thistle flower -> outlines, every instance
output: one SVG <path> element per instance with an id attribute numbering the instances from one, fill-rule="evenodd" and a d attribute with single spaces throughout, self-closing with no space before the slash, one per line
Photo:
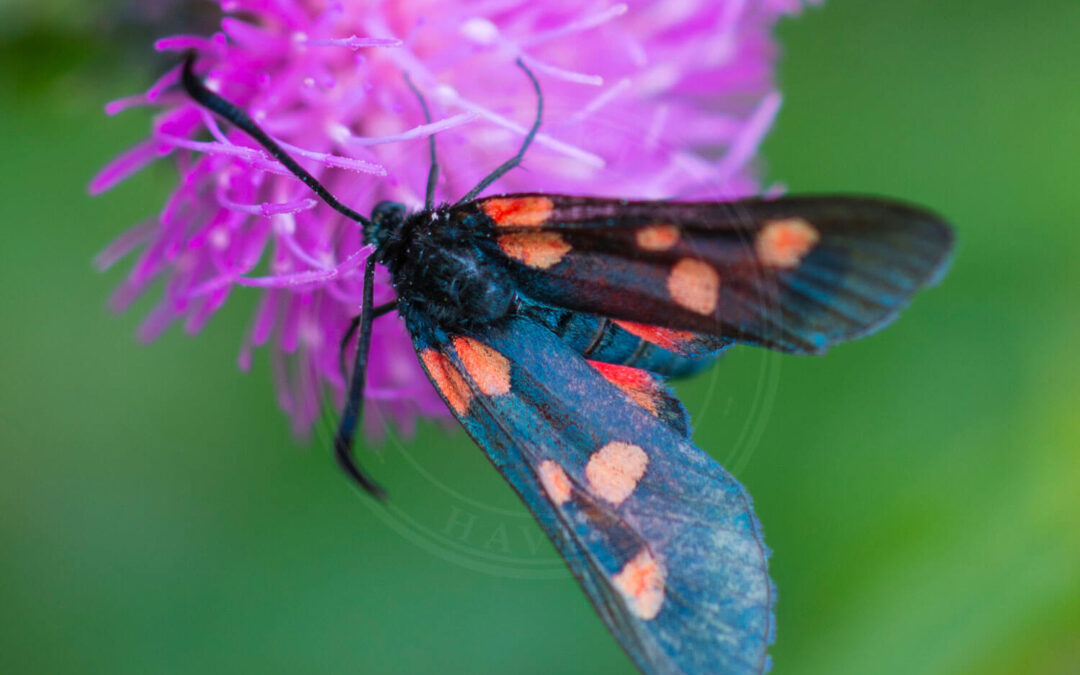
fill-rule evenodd
<path id="1" fill-rule="evenodd" d="M 363 213 L 384 198 L 420 208 L 428 168 L 426 137 L 437 133 L 442 169 L 438 198 L 452 202 L 515 151 L 535 112 L 534 92 L 514 62 L 519 56 L 540 78 L 545 98 L 545 123 L 522 168 L 503 177 L 489 192 L 548 191 L 643 198 L 731 198 L 758 192 L 753 158 L 781 103 L 773 81 L 775 49 L 769 33 L 779 16 L 799 10 L 801 0 L 691 0 L 610 2 L 493 0 L 402 0 L 391 3 L 356 0 L 221 0 L 221 31 L 211 36 L 176 35 L 156 42 L 159 52 L 197 50 L 208 85 L 243 108 L 344 202 Z M 109 304 L 122 311 L 159 278 L 165 280 L 163 297 L 138 328 L 139 338 L 150 342 L 176 321 L 189 333 L 198 333 L 234 291 L 262 294 L 239 353 L 239 367 L 250 368 L 253 348 L 269 345 L 281 404 L 300 434 L 310 430 L 327 389 L 339 405 L 345 386 L 338 359 L 338 344 L 361 304 L 360 268 L 367 255 L 358 226 L 317 201 L 309 190 L 239 131 L 224 127 L 179 92 L 177 65 L 143 93 L 107 104 L 109 115 L 136 106 L 158 106 L 150 138 L 122 154 L 93 179 L 89 192 L 100 194 L 156 160 L 169 160 L 179 169 L 179 184 L 157 217 L 123 234 L 97 258 L 104 269 L 135 249 L 142 251 Z M 375 323 L 368 377 L 369 410 L 391 415 L 407 433 L 418 416 L 447 417 L 445 406 L 426 380 L 400 322 L 385 318 Z M 428 124 L 402 75 L 407 72 L 427 98 L 434 120 Z M 394 297 L 385 277 L 379 277 L 375 302 Z M 367 431 L 377 431 L 383 414 L 368 418 Z"/>

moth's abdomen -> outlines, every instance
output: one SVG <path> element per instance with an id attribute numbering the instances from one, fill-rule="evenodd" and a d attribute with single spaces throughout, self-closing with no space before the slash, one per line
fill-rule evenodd
<path id="1" fill-rule="evenodd" d="M 703 344 L 698 335 L 617 321 L 589 314 L 539 305 L 528 305 L 523 312 L 546 326 L 578 353 L 591 360 L 642 369 L 666 376 L 685 376 L 699 371 L 708 365 L 717 354 L 727 346 L 726 342 L 714 338 Z M 685 348 L 696 339 L 693 349 Z"/>

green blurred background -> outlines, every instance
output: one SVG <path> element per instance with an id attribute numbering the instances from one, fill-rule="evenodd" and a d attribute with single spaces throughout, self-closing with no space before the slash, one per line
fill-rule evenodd
<path id="1" fill-rule="evenodd" d="M 633 672 L 545 540 L 517 567 L 500 564 L 499 525 L 516 543 L 539 536 L 510 491 L 463 434 L 426 424 L 412 441 L 386 443 L 373 464 L 394 495 L 397 512 L 374 510 L 337 472 L 323 443 L 297 444 L 275 405 L 265 353 L 248 376 L 234 370 L 235 354 L 252 302 L 239 296 L 196 340 L 174 330 L 147 349 L 132 338 L 145 302 L 117 320 L 103 306 L 125 269 L 94 274 L 89 258 L 122 229 L 157 210 L 172 180 L 168 171 L 151 171 L 103 198 L 88 200 L 84 185 L 100 164 L 143 135 L 148 119 L 136 112 L 107 120 L 102 103 L 147 85 L 157 67 L 144 59 L 154 29 L 105 25 L 98 3 L 3 0 L 0 33 L 0 202 L 4 224 L 0 263 L 0 673 L 358 672 L 363 673 L 552 673 Z M 709 373 L 678 388 L 696 417 L 698 444 L 733 464 L 753 495 L 774 554 L 772 571 L 780 590 L 778 642 L 772 651 L 778 673 L 1080 673 L 1080 209 L 1080 1 L 883 2 L 836 0 L 782 25 L 784 110 L 766 148 L 770 176 L 795 191 L 834 190 L 889 194 L 931 205 L 955 222 L 960 241 L 953 272 L 887 331 L 819 358 L 766 360 L 748 350 L 732 354 Z M 485 505 L 459 560 L 448 502 L 416 465 Z M 764 367 L 776 381 L 763 398 L 769 416 L 758 430 L 743 421 L 748 391 L 760 387 Z M 729 458 L 725 449 L 760 431 L 760 437 Z M 131 34 L 130 43 L 103 37 L 105 28 Z"/>

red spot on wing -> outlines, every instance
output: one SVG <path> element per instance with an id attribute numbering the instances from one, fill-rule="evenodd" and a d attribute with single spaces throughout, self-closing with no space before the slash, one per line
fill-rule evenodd
<path id="1" fill-rule="evenodd" d="M 691 258 L 682 258 L 672 268 L 667 279 L 667 286 L 671 297 L 675 303 L 691 311 L 706 316 L 711 315 L 715 310 L 719 301 L 720 279 L 718 272 L 708 263 Z"/>
<path id="2" fill-rule="evenodd" d="M 426 348 L 420 355 L 421 361 L 435 385 L 455 413 L 459 416 L 463 416 L 467 414 L 472 395 L 471 391 L 464 379 L 445 355 L 433 348 Z"/>
<path id="3" fill-rule="evenodd" d="M 525 232 L 514 232 L 498 236 L 498 244 L 504 253 L 528 266 L 540 269 L 548 269 L 557 264 L 572 250 L 572 246 L 565 241 L 557 232 L 539 231 L 541 232 L 529 231 Z"/>
<path id="4" fill-rule="evenodd" d="M 554 205 L 551 199 L 544 197 L 533 196 L 529 197 L 505 198 L 494 198 L 486 200 L 481 204 L 481 208 L 495 223 L 499 227 L 538 227 L 547 221 L 551 215 Z"/>
<path id="5" fill-rule="evenodd" d="M 665 327 L 619 320 L 613 322 L 624 330 L 648 342 L 670 351 L 682 351 L 684 347 L 698 339 L 698 335 L 692 332 L 672 329 Z"/>
<path id="6" fill-rule="evenodd" d="M 613 440 L 592 454 L 585 468 L 585 475 L 592 492 L 617 506 L 623 503 L 632 493 L 647 470 L 649 459 L 647 454 L 640 446 Z"/>
<path id="7" fill-rule="evenodd" d="M 453 338 L 453 346 L 463 366 L 473 381 L 483 394 L 490 396 L 505 394 L 510 391 L 510 361 L 496 350 L 473 338 L 460 336 Z"/>
<path id="8" fill-rule="evenodd" d="M 759 259 L 766 265 L 782 268 L 795 268 L 809 252 L 820 241 L 820 233 L 808 222 L 800 217 L 767 222 L 756 238 L 755 245 Z"/>
<path id="9" fill-rule="evenodd" d="M 557 462 L 550 460 L 544 460 L 539 467 L 539 476 L 543 487 L 554 504 L 561 506 L 571 499 L 572 487 L 570 480 L 565 471 Z"/>
<path id="10" fill-rule="evenodd" d="M 657 224 L 648 226 L 638 230 L 636 234 L 636 242 L 640 248 L 651 251 L 665 251 L 671 248 L 679 241 L 680 231 L 677 226 L 669 224 Z"/>
<path id="11" fill-rule="evenodd" d="M 658 384 L 648 372 L 640 369 L 590 360 L 590 365 L 600 373 L 603 377 L 626 393 L 639 405 L 654 415 L 658 415 L 662 399 L 662 392 Z"/>
<path id="12" fill-rule="evenodd" d="M 637 556 L 628 562 L 619 573 L 612 578 L 613 584 L 623 595 L 631 611 L 641 619 L 650 620 L 658 615 L 663 604 L 665 595 L 665 581 L 666 573 L 664 569 L 647 549 L 642 549 Z"/>

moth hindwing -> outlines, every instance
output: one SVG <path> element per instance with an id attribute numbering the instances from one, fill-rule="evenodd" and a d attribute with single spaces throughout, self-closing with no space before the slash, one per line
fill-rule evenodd
<path id="1" fill-rule="evenodd" d="M 762 673 L 767 663 L 766 649 L 773 636 L 775 590 L 767 572 L 768 552 L 746 491 L 715 461 L 664 420 L 648 397 L 662 394 L 648 384 L 638 390 L 621 386 L 571 350 L 549 330 L 526 318 L 512 318 L 468 333 L 440 336 L 423 326 L 410 326 L 425 370 L 465 428 L 526 503 L 567 562 L 606 624 L 635 662 L 649 673 Z"/>

